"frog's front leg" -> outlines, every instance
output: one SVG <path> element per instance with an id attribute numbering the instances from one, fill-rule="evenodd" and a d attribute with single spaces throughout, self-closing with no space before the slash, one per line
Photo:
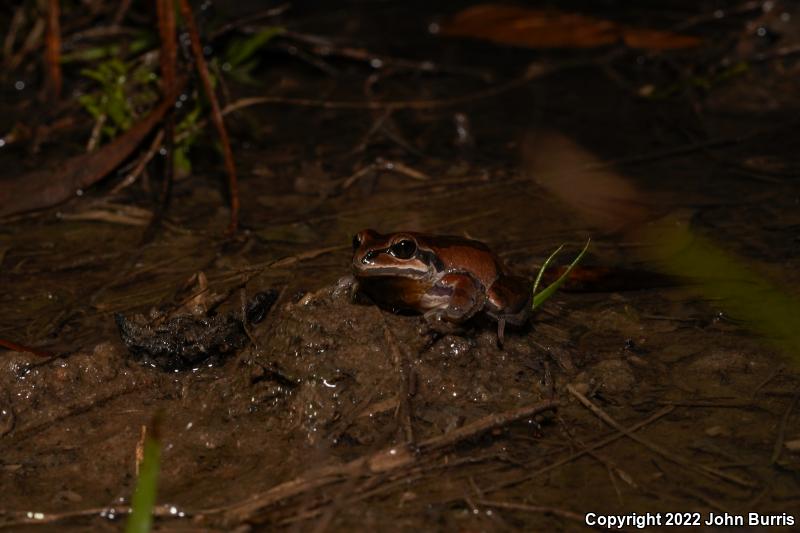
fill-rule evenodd
<path id="1" fill-rule="evenodd" d="M 460 272 L 448 273 L 437 281 L 422 297 L 422 307 L 427 310 L 424 314 L 425 320 L 434 328 L 443 322 L 458 323 L 466 321 L 483 308 L 486 301 L 485 290 L 481 282 L 469 273 Z"/>

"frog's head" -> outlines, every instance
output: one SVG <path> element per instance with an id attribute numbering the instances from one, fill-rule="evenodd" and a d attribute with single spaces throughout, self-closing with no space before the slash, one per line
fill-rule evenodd
<path id="1" fill-rule="evenodd" d="M 426 245 L 424 237 L 412 232 L 397 232 L 389 234 L 381 234 L 373 230 L 367 229 L 356 234 L 353 238 L 353 257 L 352 264 L 356 277 L 394 277 L 414 279 L 424 278 L 437 270 L 441 263 L 431 248 Z"/>

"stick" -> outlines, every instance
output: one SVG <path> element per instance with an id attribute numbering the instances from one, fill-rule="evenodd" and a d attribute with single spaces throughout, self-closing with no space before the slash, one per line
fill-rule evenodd
<path id="1" fill-rule="evenodd" d="M 49 0 L 48 2 L 45 57 L 47 66 L 48 78 L 48 91 L 51 102 L 55 102 L 60 96 L 62 85 L 62 75 L 60 59 L 61 51 L 61 41 L 59 21 L 60 9 L 59 0 Z"/>
<path id="2" fill-rule="evenodd" d="M 74 196 L 76 190 L 86 188 L 103 178 L 129 156 L 163 117 L 172 106 L 173 95 L 167 97 L 145 117 L 127 131 L 97 151 L 73 157 L 59 164 L 57 168 L 38 169 L 5 181 L 0 186 L 0 217 L 53 206 L 63 202 Z"/>
<path id="3" fill-rule="evenodd" d="M 790 416 L 798 401 L 800 394 L 796 394 L 787 408 L 781 420 L 781 423 L 779 427 L 778 434 L 774 446 L 772 455 L 770 460 L 770 464 L 775 464 L 780 457 L 783 446 L 787 424 Z"/>
<path id="4" fill-rule="evenodd" d="M 726 473 L 714 467 L 693 463 L 687 459 L 672 453 L 660 446 L 638 435 L 631 432 L 625 428 L 599 407 L 594 404 L 570 384 L 571 385 L 567 385 L 567 390 L 596 416 L 612 427 L 623 433 L 628 437 L 668 460 L 672 462 L 702 474 L 713 479 L 721 479 L 745 487 L 752 488 L 758 486 L 750 481 L 731 474 Z"/>
<path id="5" fill-rule="evenodd" d="M 30 353 L 38 357 L 53 357 L 55 354 L 51 352 L 41 350 L 12 342 L 4 339 L 0 339 L 0 346 L 12 351 Z"/>
<path id="6" fill-rule="evenodd" d="M 487 492 L 491 492 L 517 484 L 532 479 L 561 466 L 562 466 L 618 440 L 626 435 L 642 428 L 670 413 L 675 409 L 673 405 L 663 408 L 646 419 L 635 424 L 626 429 L 627 432 L 620 432 L 600 440 L 566 457 L 529 474 L 517 478 L 510 481 L 503 481 L 485 490 Z"/>
<path id="7" fill-rule="evenodd" d="M 165 95 L 176 95 L 177 50 L 176 43 L 176 26 L 173 0 L 157 0 L 156 5 L 161 48 L 159 57 L 162 80 L 162 90 Z M 150 222 L 141 237 L 140 244 L 144 244 L 148 242 L 154 237 L 160 226 L 170 202 L 174 175 L 174 140 L 175 116 L 174 107 L 167 112 L 162 129 L 164 136 L 166 155 L 163 162 L 162 181 L 161 193 Z"/>
<path id="8" fill-rule="evenodd" d="M 230 104 L 221 113 L 227 114 L 240 109 L 255 105 L 272 104 L 282 104 L 329 109 L 352 109 L 371 110 L 380 109 L 393 110 L 412 109 L 416 110 L 433 109 L 458 105 L 497 95 L 512 89 L 522 86 L 526 83 L 550 73 L 552 69 L 533 63 L 523 75 L 505 83 L 472 93 L 447 99 L 413 100 L 379 101 L 334 101 L 287 97 L 271 96 L 244 98 Z"/>
<path id="9" fill-rule="evenodd" d="M 190 35 L 191 45 L 197 69 L 201 79 L 212 109 L 212 119 L 220 137 L 228 179 L 231 208 L 231 214 L 228 234 L 234 234 L 238 226 L 239 201 L 238 194 L 238 185 L 235 165 L 229 140 L 218 101 L 214 92 L 209 73 L 207 64 L 204 57 L 198 29 L 188 0 L 180 0 L 180 9 Z"/>
<path id="10" fill-rule="evenodd" d="M 111 195 L 114 195 L 118 193 L 123 189 L 133 184 L 138 178 L 155 155 L 160 147 L 164 137 L 164 129 L 158 131 L 146 153 L 139 157 L 134 168 L 127 174 L 123 180 L 111 189 Z"/>
<path id="11" fill-rule="evenodd" d="M 406 447 L 393 447 L 354 460 L 340 466 L 321 468 L 289 481 L 280 484 L 264 492 L 256 494 L 247 500 L 219 508 L 205 511 L 199 514 L 206 515 L 221 514 L 224 522 L 228 524 L 246 521 L 265 509 L 279 502 L 337 482 L 348 477 L 380 474 L 409 466 L 417 462 L 417 455 Z M 441 436 L 432 438 L 418 444 L 419 456 L 446 448 L 495 428 L 501 427 L 523 418 L 528 418 L 545 411 L 552 410 L 559 406 L 557 401 L 545 401 L 538 404 L 487 416 Z"/>
<path id="12" fill-rule="evenodd" d="M 401 384 L 398 401 L 397 414 L 401 417 L 405 439 L 405 443 L 413 447 L 415 444 L 415 437 L 413 429 L 413 412 L 412 399 L 414 395 L 414 381 L 415 377 L 407 356 L 405 352 L 399 348 L 397 341 L 386 322 L 385 317 L 381 316 L 384 327 L 384 338 L 399 373 Z"/>
<path id="13" fill-rule="evenodd" d="M 218 508 L 204 510 L 194 513 L 181 510 L 176 514 L 172 505 L 157 506 L 154 510 L 154 516 L 180 518 L 192 515 L 201 520 L 213 515 L 221 515 L 222 520 L 227 524 L 244 522 L 268 507 L 283 500 L 356 476 L 381 474 L 417 463 L 419 456 L 405 447 L 395 447 L 382 450 L 371 455 L 359 458 L 340 466 L 327 467 L 315 470 L 295 479 L 279 484 L 244 501 Z M 428 439 L 419 444 L 420 453 L 430 453 L 442 450 L 490 430 L 557 408 L 558 401 L 545 401 L 535 405 L 489 415 L 444 435 Z M 31 524 L 51 523 L 78 517 L 94 517 L 108 512 L 110 508 L 92 508 L 62 513 L 50 513 L 26 511 L 20 512 L 0 512 L 0 528 Z M 113 506 L 115 513 L 120 515 L 129 514 L 131 510 L 129 506 Z M 196 519 L 192 527 L 201 528 Z M 1 520 L 3 516 L 7 517 L 6 521 Z"/>
<path id="14" fill-rule="evenodd" d="M 527 512 L 542 513 L 569 519 L 584 524 L 584 516 L 573 512 L 547 506 L 542 506 L 489 500 L 479 499 L 475 503 L 489 507 Z"/>

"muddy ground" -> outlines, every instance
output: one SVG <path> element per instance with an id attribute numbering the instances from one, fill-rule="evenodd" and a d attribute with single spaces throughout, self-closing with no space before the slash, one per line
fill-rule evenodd
<path id="1" fill-rule="evenodd" d="M 152 202 L 141 181 L 112 195 L 116 176 L 57 208 L 5 219 L 0 226 L 0 337 L 55 353 L 47 358 L 15 351 L 0 351 L 0 527 L 12 530 L 120 531 L 134 484 L 137 446 L 142 431 L 157 411 L 164 415 L 158 531 L 349 530 L 548 531 L 585 529 L 584 515 L 670 512 L 791 514 L 800 521 L 798 356 L 757 334 L 691 283 L 658 275 L 629 230 L 611 230 L 561 201 L 526 170 L 524 150 L 538 139 L 565 135 L 636 186 L 656 217 L 689 210 L 691 226 L 782 286 L 787 294 L 798 296 L 800 232 L 796 122 L 798 65 L 791 55 L 749 62 L 749 69 L 701 88 L 688 82 L 702 63 L 745 52 L 720 42 L 763 44 L 742 30 L 756 12 L 693 28 L 705 41 L 701 52 L 573 51 L 539 52 L 429 34 L 429 26 L 457 8 L 391 3 L 357 3 L 357 10 L 290 9 L 279 21 L 300 32 L 335 37 L 377 53 L 451 66 L 430 72 L 396 66 L 379 72 L 359 62 L 326 57 L 335 74 L 276 48 L 267 55 L 256 85 L 230 86 L 230 99 L 262 94 L 322 101 L 442 101 L 441 105 L 372 109 L 281 103 L 255 107 L 227 116 L 241 181 L 241 229 L 233 239 L 223 235 L 228 216 L 222 164 L 209 129 L 193 152 L 193 174 L 177 181 L 165 224 L 152 241 L 139 244 Z M 419 316 L 397 315 L 353 297 L 337 283 L 350 273 L 351 236 L 366 226 L 388 232 L 402 228 L 467 236 L 486 242 L 516 271 L 532 278 L 548 253 L 564 242 L 571 256 L 592 236 L 586 265 L 646 273 L 633 282 L 558 293 L 523 329 L 510 330 L 501 350 L 492 324 L 478 320 L 449 335 L 431 336 Z M 120 340 L 114 314 L 134 315 L 174 303 L 195 273 L 205 273 L 209 292 L 228 296 L 218 311 L 236 313 L 243 294 L 279 290 L 278 301 L 263 321 L 251 326 L 245 347 L 222 359 L 170 372 L 137 361 Z M 714 1 L 630 12 L 611 2 L 607 12 L 624 21 L 670 27 L 720 8 Z M 0 149 L 0 166 L 20 173 L 82 146 L 83 138 L 55 140 L 34 157 L 17 145 Z M 21 119 L 31 93 L 5 91 L 3 129 Z M 482 92 L 516 79 L 536 61 L 560 67 L 491 95 Z M 403 164 L 414 172 L 378 169 L 347 180 L 378 158 Z M 678 87 L 662 98 L 643 98 L 639 87 Z"/>

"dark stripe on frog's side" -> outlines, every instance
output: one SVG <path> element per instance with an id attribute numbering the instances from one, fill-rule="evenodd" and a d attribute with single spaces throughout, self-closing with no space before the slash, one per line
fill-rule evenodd
<path id="1" fill-rule="evenodd" d="M 432 265 L 436 272 L 440 272 L 444 271 L 445 267 L 444 263 L 440 259 L 437 254 L 429 250 L 418 248 L 416 253 L 416 257 L 420 259 L 424 263 L 428 265 Z"/>

